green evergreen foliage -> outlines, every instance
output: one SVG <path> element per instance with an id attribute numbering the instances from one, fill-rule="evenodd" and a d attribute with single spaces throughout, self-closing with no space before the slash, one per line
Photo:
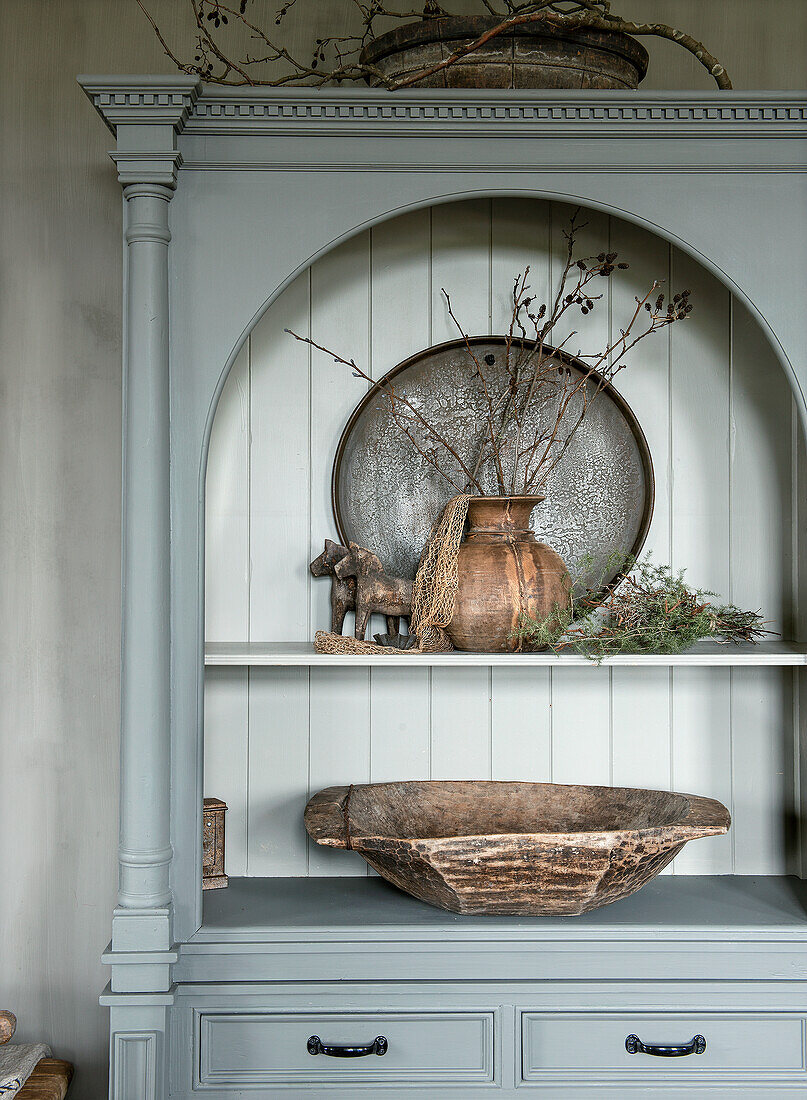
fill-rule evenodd
<path id="1" fill-rule="evenodd" d="M 690 587 L 684 580 L 685 570 L 674 571 L 669 565 L 655 565 L 649 556 L 630 565 L 622 581 L 602 604 L 598 593 L 591 591 L 573 601 L 570 610 L 557 609 L 550 618 L 539 622 L 523 614 L 516 635 L 525 650 L 550 649 L 557 653 L 570 648 L 596 661 L 619 653 L 679 653 L 706 639 L 724 643 L 756 643 L 767 633 L 760 611 L 744 611 L 733 605 L 714 602 L 715 593 Z"/>

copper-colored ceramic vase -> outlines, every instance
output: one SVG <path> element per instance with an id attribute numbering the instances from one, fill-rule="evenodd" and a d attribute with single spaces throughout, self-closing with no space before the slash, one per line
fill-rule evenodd
<path id="1" fill-rule="evenodd" d="M 510 652 L 519 648 L 518 639 L 514 638 L 522 613 L 538 620 L 546 619 L 569 606 L 572 587 L 567 569 L 561 557 L 548 546 L 537 541 L 530 525 L 531 510 L 545 498 L 540 495 L 502 497 L 474 497 L 469 501 L 467 533 L 458 554 L 458 586 L 452 619 L 447 630 L 453 644 L 459 651 Z"/>

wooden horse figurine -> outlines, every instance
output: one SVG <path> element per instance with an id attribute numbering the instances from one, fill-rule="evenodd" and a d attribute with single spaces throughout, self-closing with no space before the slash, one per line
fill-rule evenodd
<path id="1" fill-rule="evenodd" d="M 330 602 L 331 606 L 331 633 L 342 634 L 345 616 L 348 611 L 355 611 L 356 601 L 356 579 L 352 576 L 342 578 L 336 575 L 336 565 L 349 554 L 348 548 L 326 538 L 323 552 L 310 565 L 310 571 L 314 577 L 331 576 Z"/>
<path id="2" fill-rule="evenodd" d="M 336 576 L 341 579 L 355 577 L 356 593 L 355 638 L 363 641 L 370 617 L 375 612 L 386 616 L 388 633 L 398 635 L 401 617 L 411 617 L 412 582 L 386 573 L 379 558 L 370 551 L 351 542 L 348 553 L 336 565 Z"/>

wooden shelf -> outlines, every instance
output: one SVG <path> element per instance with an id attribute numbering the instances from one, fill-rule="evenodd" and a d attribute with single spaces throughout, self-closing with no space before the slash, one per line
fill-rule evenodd
<path id="1" fill-rule="evenodd" d="M 661 875 L 630 897 L 578 917 L 509 917 L 456 915 L 428 905 L 398 890 L 379 877 L 231 878 L 229 888 L 205 893 L 204 918 L 193 942 L 232 940 L 246 941 L 341 940 L 358 938 L 364 942 L 404 938 L 408 941 L 435 939 L 474 940 L 551 941 L 566 939 L 688 939 L 695 935 L 728 941 L 785 937 L 807 941 L 807 883 L 791 876 L 705 876 Z"/>
<path id="2" fill-rule="evenodd" d="M 255 982 L 304 982 L 344 989 L 348 975 L 351 982 L 400 982 L 422 990 L 437 982 L 512 983 L 522 990 L 525 982 L 580 983 L 581 989 L 604 980 L 622 997 L 631 982 L 641 1000 L 650 981 L 690 982 L 704 990 L 709 982 L 791 981 L 803 975 L 807 933 L 807 884 L 794 877 L 661 875 L 632 896 L 579 917 L 460 916 L 433 907 L 404 894 L 379 877 L 230 878 L 230 888 L 204 893 L 202 925 L 180 947 L 173 979 L 181 985 L 225 981 L 253 988 Z"/>
<path id="3" fill-rule="evenodd" d="M 481 666 L 547 666 L 551 667 L 596 666 L 586 657 L 573 653 L 492 653 L 458 652 L 422 654 L 318 654 L 311 643 L 207 643 L 204 662 L 208 666 L 454 666 L 458 667 Z M 807 645 L 776 640 L 758 644 L 722 645 L 711 642 L 702 643 L 681 654 L 626 654 L 604 659 L 602 664 L 614 666 L 658 667 L 698 666 L 717 667 L 752 666 L 807 666 Z"/>

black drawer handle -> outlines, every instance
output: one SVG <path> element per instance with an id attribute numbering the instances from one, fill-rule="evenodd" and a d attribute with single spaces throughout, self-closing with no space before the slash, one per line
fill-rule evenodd
<path id="1" fill-rule="evenodd" d="M 700 1034 L 695 1035 L 690 1042 L 682 1045 L 668 1045 L 646 1044 L 641 1041 L 637 1035 L 631 1034 L 625 1039 L 625 1048 L 629 1054 L 634 1055 L 639 1053 L 659 1057 L 681 1057 L 694 1054 L 699 1055 L 704 1054 L 707 1045 L 705 1037 Z"/>
<path id="2" fill-rule="evenodd" d="M 388 1040 L 383 1036 L 377 1036 L 370 1044 L 358 1046 L 350 1045 L 329 1045 L 323 1044 L 319 1036 L 313 1035 L 307 1041 L 307 1050 L 310 1055 L 315 1056 L 322 1054 L 329 1057 L 346 1058 L 363 1057 L 375 1054 L 379 1056 L 386 1055 L 388 1048 Z"/>

